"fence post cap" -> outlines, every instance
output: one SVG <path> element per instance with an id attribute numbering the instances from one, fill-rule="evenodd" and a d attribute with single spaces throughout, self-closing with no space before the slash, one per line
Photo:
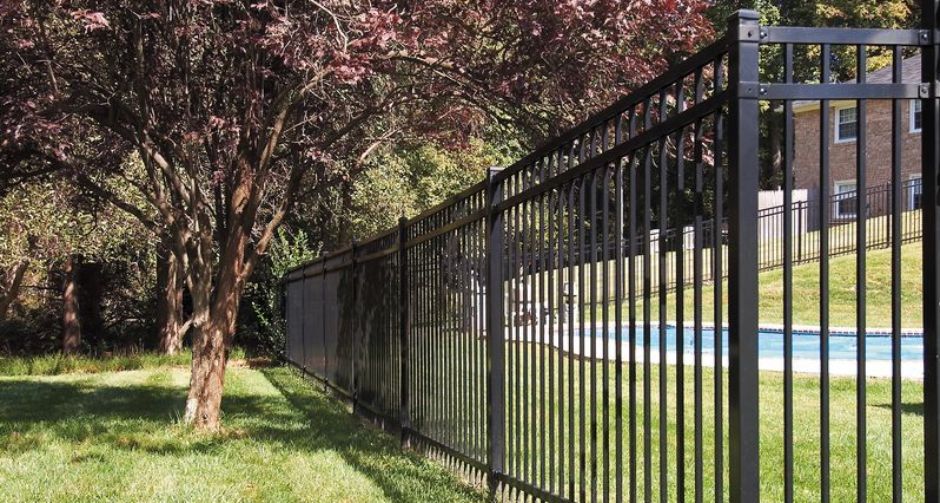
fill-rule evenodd
<path id="1" fill-rule="evenodd" d="M 759 20 L 759 15 L 757 11 L 750 9 L 739 9 L 733 13 L 729 16 L 729 20 Z"/>

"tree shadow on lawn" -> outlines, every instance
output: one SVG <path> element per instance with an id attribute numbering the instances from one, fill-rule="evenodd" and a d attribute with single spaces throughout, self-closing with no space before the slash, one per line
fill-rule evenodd
<path id="1" fill-rule="evenodd" d="M 264 434 L 274 439 L 307 449 L 318 448 L 327 448 L 341 454 L 347 462 L 376 483 L 392 501 L 442 501 L 457 494 L 468 500 L 484 500 L 484 495 L 459 482 L 454 475 L 432 461 L 416 453 L 403 450 L 397 438 L 364 424 L 362 420 L 350 412 L 338 401 L 315 389 L 311 383 L 283 368 L 277 369 L 265 369 L 261 371 L 290 403 L 311 421 L 305 427 L 305 434 L 298 436 L 295 432 L 280 428 L 262 428 Z M 402 491 L 401 481 L 407 481 L 414 487 L 412 492 Z M 429 493 L 436 488 L 442 489 L 440 496 Z"/>
<path id="2" fill-rule="evenodd" d="M 124 419 L 165 420 L 171 417 L 176 410 L 182 408 L 183 398 L 179 389 L 170 386 L 154 385 L 109 386 L 98 383 L 74 382 L 52 382 L 41 380 L 6 380 L 0 383 L 0 399 L 6 406 L 0 410 L 0 423 L 24 423 L 57 422 L 74 419 L 80 416 L 92 419 Z"/>
<path id="3" fill-rule="evenodd" d="M 280 367 L 260 370 L 281 394 L 260 395 L 253 391 L 231 390 L 223 398 L 224 433 L 210 435 L 201 434 L 176 425 L 185 403 L 185 389 L 166 383 L 133 384 L 112 386 L 99 382 L 61 382 L 35 379 L 5 380 L 0 384 L 0 454 L 8 455 L 41 448 L 51 437 L 77 444 L 90 443 L 118 449 L 133 450 L 168 456 L 192 453 L 212 453 L 225 448 L 228 443 L 248 439 L 258 442 L 276 444 L 276 448 L 314 453 L 326 450 L 337 453 L 351 466 L 370 479 L 393 501 L 424 501 L 453 498 L 459 494 L 464 500 L 480 500 L 481 495 L 461 483 L 443 468 L 414 453 L 402 451 L 395 438 L 366 427 L 337 401 L 314 389 L 309 383 Z M 430 494 L 439 490 L 441 495 Z"/>
<path id="4" fill-rule="evenodd" d="M 20 452 L 41 446 L 42 442 L 50 437 L 73 443 L 89 442 L 121 449 L 140 450 L 157 454 L 174 455 L 189 452 L 210 452 L 223 446 L 226 441 L 249 435 L 244 430 L 234 429 L 215 435 L 205 435 L 191 431 L 179 424 L 185 402 L 185 389 L 168 384 L 135 384 L 112 386 L 98 382 L 77 381 L 67 382 L 52 382 L 44 380 L 24 379 L 0 381 L 0 429 L 0 452 Z M 278 422 L 290 419 L 290 411 L 277 410 L 276 397 L 233 395 L 225 397 L 223 408 L 234 412 L 233 416 L 262 418 L 263 422 Z"/>

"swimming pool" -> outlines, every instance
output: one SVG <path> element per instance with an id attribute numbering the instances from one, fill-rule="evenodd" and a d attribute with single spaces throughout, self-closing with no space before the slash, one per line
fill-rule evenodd
<path id="1" fill-rule="evenodd" d="M 793 359 L 819 360 L 820 337 L 818 332 L 800 330 L 793 332 Z M 841 333 L 830 334 L 829 341 L 830 360 L 857 360 L 857 335 Z M 759 333 L 759 358 L 783 358 L 784 338 L 783 330 L 771 329 L 762 329 Z M 891 336 L 869 334 L 865 340 L 867 361 L 890 361 L 892 356 L 892 340 Z M 923 337 L 919 335 L 906 335 L 901 338 L 901 361 L 921 361 L 923 357 Z M 705 327 L 702 331 L 702 353 L 713 355 L 715 346 L 715 329 Z M 667 324 L 665 331 L 666 351 L 675 352 L 677 347 L 676 326 Z M 694 354 L 694 341 L 695 331 L 687 326 L 684 331 L 683 349 L 685 354 Z M 650 345 L 652 350 L 659 350 L 659 326 L 653 325 L 650 336 Z M 644 327 L 638 326 L 636 332 L 638 350 L 642 350 Z M 722 332 L 723 355 L 727 356 L 728 346 L 728 334 L 726 328 Z M 621 340 L 629 342 L 629 326 L 622 326 L 620 332 Z M 605 336 L 610 339 L 615 339 L 619 333 L 611 326 Z"/>

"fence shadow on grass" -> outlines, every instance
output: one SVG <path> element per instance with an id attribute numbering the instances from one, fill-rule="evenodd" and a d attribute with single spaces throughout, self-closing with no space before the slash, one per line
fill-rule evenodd
<path id="1" fill-rule="evenodd" d="M 906 402 L 901 404 L 901 412 L 905 415 L 913 415 L 923 417 L 924 413 L 924 406 L 923 402 L 911 403 L 913 402 Z M 891 411 L 893 406 L 889 403 L 885 403 L 883 404 L 877 404 L 874 406 Z"/>
<path id="2" fill-rule="evenodd" d="M 392 501 L 433 501 L 432 495 L 418 491 L 402 491 L 401 481 L 406 480 L 414 487 L 429 489 L 444 486 L 461 493 L 470 499 L 482 499 L 483 495 L 459 483 L 453 475 L 438 467 L 434 467 L 432 462 L 414 453 L 403 451 L 396 438 L 364 425 L 362 420 L 350 412 L 338 401 L 315 389 L 311 385 L 285 368 L 269 368 L 261 371 L 289 402 L 309 420 L 299 432 L 289 428 L 265 426 L 253 431 L 252 435 L 273 440 L 286 442 L 293 446 L 308 449 L 330 449 L 340 454 L 345 461 L 376 483 Z"/>

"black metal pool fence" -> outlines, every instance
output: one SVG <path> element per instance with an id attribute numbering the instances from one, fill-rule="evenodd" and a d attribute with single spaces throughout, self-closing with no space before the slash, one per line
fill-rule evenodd
<path id="1" fill-rule="evenodd" d="M 754 11 L 737 11 L 725 36 L 506 169 L 492 169 L 485 180 L 380 236 L 291 270 L 284 279 L 287 326 L 286 360 L 351 398 L 357 410 L 400 432 L 404 441 L 444 454 L 487 482 L 494 497 L 566 501 L 753 501 L 922 499 L 940 502 L 940 291 L 939 130 L 937 1 L 924 1 L 922 29 L 811 28 L 760 26 Z M 780 211 L 772 240 L 762 233 L 758 205 L 762 102 L 782 111 L 782 208 L 800 207 L 794 200 L 794 101 L 819 102 L 817 164 L 820 202 L 833 198 L 830 151 L 834 103 L 848 101 L 857 108 L 854 174 L 857 194 L 869 194 L 868 174 L 874 169 L 890 170 L 883 216 L 857 211 L 843 239 L 818 229 L 839 229 L 834 204 L 817 205 L 815 212 Z M 884 416 L 873 413 L 866 363 L 869 243 L 877 237 L 890 255 L 890 325 L 892 356 Z M 878 225 L 890 230 L 913 224 L 924 249 L 921 273 L 924 357 L 922 382 L 901 379 L 902 291 L 902 232 L 880 232 Z M 832 284 L 829 258 L 843 244 L 854 257 L 857 354 L 854 377 L 830 376 L 828 352 Z M 794 267 L 810 249 L 818 262 L 818 282 L 811 288 L 820 326 L 818 373 L 809 378 L 793 370 L 793 338 L 795 294 Z M 759 272 L 770 248 L 781 268 L 779 312 L 759 314 L 778 316 L 783 327 L 782 372 L 766 377 L 758 370 Z M 902 103 L 920 101 L 922 108 L 921 194 L 914 209 L 905 193 Z M 690 327 L 694 353 L 650 348 L 652 330 L 664 330 L 669 321 L 680 339 Z M 868 54 L 889 54 L 893 67 L 891 83 L 867 83 Z M 705 325 L 728 326 L 728 343 L 703 354 L 700 335 Z M 891 104 L 890 123 L 869 131 L 866 104 L 883 99 Z M 877 136 L 890 143 L 891 165 L 869 165 L 866 148 Z M 918 52 L 923 67 L 918 82 L 904 82 L 899 61 Z M 831 68 L 837 48 L 844 64 L 854 64 L 855 81 L 835 84 Z M 814 61 L 811 81 L 795 79 L 794 61 Z M 833 414 L 833 397 L 847 394 L 855 414 Z M 908 414 L 910 385 L 923 390 L 919 415 Z M 658 246 L 656 237 L 682 228 L 682 245 Z M 811 441 L 796 443 L 794 425 L 811 419 Z M 588 335 L 608 325 L 617 333 L 609 343 Z M 802 378 L 812 380 L 814 392 L 793 395 Z M 794 412 L 805 401 L 813 402 L 812 414 Z M 760 69 L 777 65 L 774 78 Z M 719 233 L 711 222 L 727 222 Z"/>

